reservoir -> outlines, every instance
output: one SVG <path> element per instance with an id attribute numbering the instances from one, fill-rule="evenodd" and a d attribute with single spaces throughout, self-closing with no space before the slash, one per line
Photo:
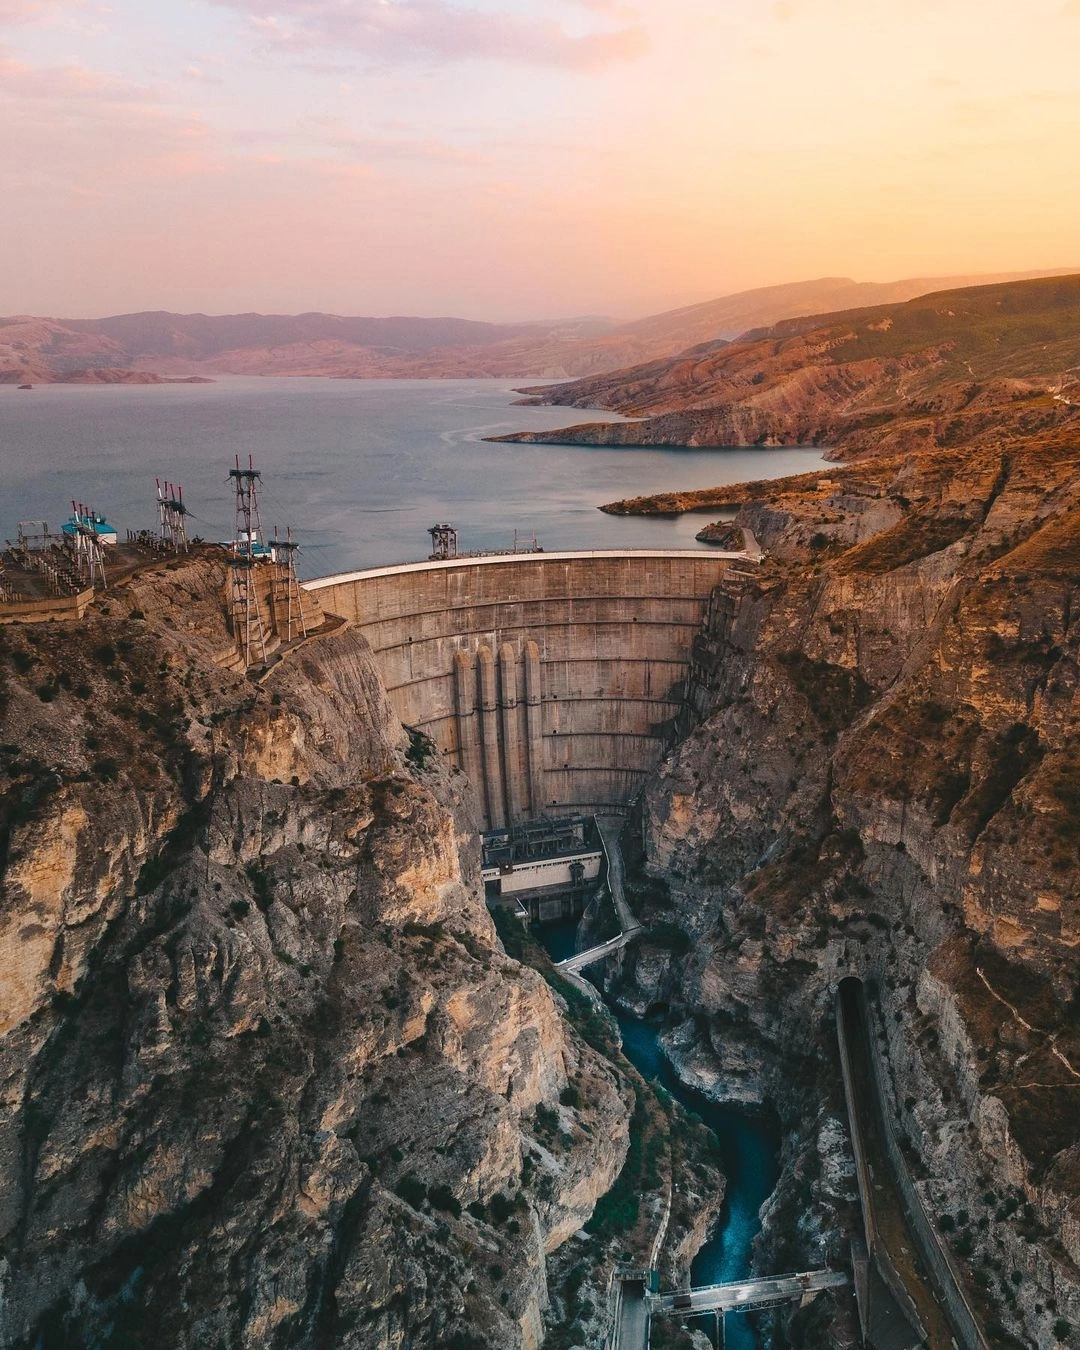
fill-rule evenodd
<path id="1" fill-rule="evenodd" d="M 290 525 L 301 545 L 299 569 L 304 578 L 425 558 L 430 549 L 427 528 L 444 520 L 458 527 L 461 549 L 505 549 L 536 536 L 544 549 L 695 548 L 694 534 L 713 517 L 698 513 L 670 519 L 604 516 L 596 507 L 617 498 L 812 471 L 824 462 L 818 450 L 629 448 L 494 444 L 482 438 L 510 431 L 551 429 L 585 421 L 622 421 L 614 414 L 559 408 L 516 407 L 514 381 L 467 381 L 291 379 L 226 376 L 206 385 L 116 386 L 44 385 L 27 392 L 0 387 L 0 541 L 14 537 L 18 520 L 42 518 L 55 528 L 70 514 L 72 497 L 107 514 L 122 529 L 156 526 L 155 477 L 181 484 L 193 533 L 214 541 L 233 537 L 233 495 L 226 475 L 235 455 L 252 456 L 263 474 L 262 515 L 265 531 Z"/>
<path id="2" fill-rule="evenodd" d="M 609 1004 L 618 1022 L 625 1054 L 647 1081 L 656 1082 L 712 1129 L 718 1138 L 721 1164 L 727 1180 L 724 1204 L 715 1228 L 694 1259 L 691 1272 L 693 1286 L 739 1281 L 751 1273 L 752 1245 L 760 1229 L 759 1212 L 776 1185 L 779 1174 L 779 1134 L 765 1116 L 712 1101 L 679 1080 L 660 1045 L 660 1025 L 627 1014 Z M 577 923 L 572 921 L 542 926 L 533 930 L 554 960 L 560 960 L 576 952 Z M 727 1314 L 724 1330 L 725 1350 L 758 1350 L 759 1342 L 748 1314 Z M 712 1335 L 713 1317 L 701 1318 L 699 1325 Z"/>

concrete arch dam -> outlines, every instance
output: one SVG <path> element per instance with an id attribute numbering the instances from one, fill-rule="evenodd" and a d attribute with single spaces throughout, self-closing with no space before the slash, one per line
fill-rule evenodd
<path id="1" fill-rule="evenodd" d="M 476 557 L 394 566 L 326 577 L 305 583 L 327 611 L 347 617 L 368 639 L 395 712 L 405 724 L 422 730 L 481 790 L 489 829 L 541 815 L 612 811 L 624 805 L 669 748 L 692 695 L 692 649 L 713 592 L 732 564 L 746 564 L 747 554 L 697 550 L 566 552 Z"/>

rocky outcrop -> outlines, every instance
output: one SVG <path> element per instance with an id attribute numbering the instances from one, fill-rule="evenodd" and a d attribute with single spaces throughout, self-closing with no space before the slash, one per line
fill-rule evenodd
<path id="1" fill-rule="evenodd" d="M 217 667 L 213 656 L 229 641 L 219 603 L 225 579 L 216 563 L 199 559 L 118 590 L 85 624 L 5 631 L 0 682 L 0 946 L 4 972 L 0 995 L 0 1345 L 89 1345 L 120 1336 L 155 1345 L 538 1346 L 543 1336 L 547 1254 L 581 1226 L 619 1171 L 627 1148 L 629 1110 L 607 1062 L 569 1029 L 545 980 L 506 957 L 479 895 L 472 800 L 463 778 L 418 754 L 390 711 L 362 636 L 333 634 L 288 655 L 258 687 Z M 552 1150 L 544 1112 L 557 1112 L 564 1143 Z"/>
<path id="2" fill-rule="evenodd" d="M 685 934 L 685 956 L 664 962 L 648 941 L 628 951 L 618 994 L 633 1003 L 669 1004 L 668 1051 L 684 1076 L 715 1097 L 775 1103 L 787 1127 L 783 1180 L 767 1216 L 760 1257 L 763 1267 L 816 1259 L 823 1238 L 834 1256 L 853 1201 L 836 1079 L 832 998 L 840 978 L 859 974 L 876 989 L 895 1112 L 914 1156 L 926 1204 L 964 1262 L 993 1343 L 1048 1346 L 1080 1319 L 1080 1280 L 1077 1087 L 1080 1082 L 1077 873 L 1075 704 L 1078 662 L 1075 601 L 1080 465 L 1070 437 L 1054 434 L 991 458 L 980 451 L 862 464 L 859 493 L 837 482 L 778 488 L 772 501 L 756 500 L 740 516 L 771 552 L 755 575 L 728 586 L 694 655 L 707 718 L 672 755 L 647 789 L 642 822 L 648 871 L 667 886 L 651 893 L 653 928 Z M 797 1321 L 790 1335 L 821 1335 L 822 1323 Z"/>

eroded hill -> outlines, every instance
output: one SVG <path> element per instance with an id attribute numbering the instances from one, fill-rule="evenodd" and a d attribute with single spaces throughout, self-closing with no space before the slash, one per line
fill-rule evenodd
<path id="1" fill-rule="evenodd" d="M 615 425 L 579 425 L 551 433 L 523 433 L 494 439 L 585 444 L 730 445 L 824 445 L 838 458 L 971 443 L 973 438 L 1025 435 L 1056 423 L 1074 396 L 1080 399 L 1080 276 L 1013 283 L 931 294 L 905 303 L 786 322 L 715 350 L 696 351 L 592 379 L 526 390 L 531 402 L 610 409 L 639 420 Z"/>

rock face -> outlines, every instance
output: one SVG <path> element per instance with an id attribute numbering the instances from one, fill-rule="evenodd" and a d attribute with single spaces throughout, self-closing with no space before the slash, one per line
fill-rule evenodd
<path id="1" fill-rule="evenodd" d="M 580 1226 L 617 1175 L 627 1148 L 629 1112 L 607 1063 L 568 1029 L 544 980 L 505 956 L 479 895 L 471 800 L 461 776 L 447 776 L 393 717 L 361 636 L 346 630 L 290 654 L 258 688 L 213 664 L 228 639 L 221 614 L 222 568 L 204 559 L 140 578 L 82 624 L 6 630 L 0 637 L 0 1093 L 0 1345 L 539 1346 L 547 1254 Z M 538 1139 L 537 1108 L 558 1113 L 566 1145 L 555 1154 Z"/>
<path id="2" fill-rule="evenodd" d="M 852 1219 L 837 1083 L 832 994 L 844 975 L 860 975 L 876 988 L 898 1115 L 915 1156 L 925 1201 L 966 1261 L 994 1344 L 1051 1346 L 1080 1320 L 1080 910 L 1077 578 L 1080 559 L 1080 455 L 1064 429 L 992 457 L 979 450 L 861 463 L 858 493 L 838 481 L 776 489 L 741 513 L 772 555 L 754 577 L 724 586 L 695 655 L 711 713 L 676 751 L 647 790 L 642 822 L 647 868 L 668 890 L 654 893 L 653 919 L 684 934 L 685 957 L 668 959 L 654 939 L 627 952 L 622 992 L 633 1003 L 671 1004 L 668 1048 L 684 1074 L 715 1096 L 776 1102 L 787 1126 L 784 1179 L 767 1217 L 762 1266 L 816 1258 Z"/>

